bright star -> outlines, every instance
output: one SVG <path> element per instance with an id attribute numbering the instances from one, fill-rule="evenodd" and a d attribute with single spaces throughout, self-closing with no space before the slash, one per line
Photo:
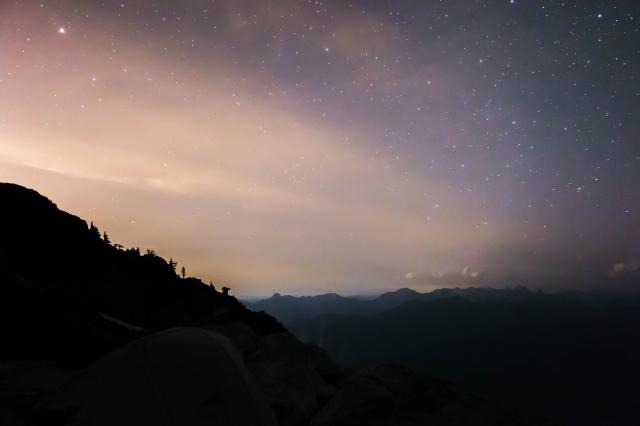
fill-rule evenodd
<path id="1" fill-rule="evenodd" d="M 58 33 L 61 34 L 66 34 L 66 29 L 63 27 L 59 27 L 58 29 Z"/>

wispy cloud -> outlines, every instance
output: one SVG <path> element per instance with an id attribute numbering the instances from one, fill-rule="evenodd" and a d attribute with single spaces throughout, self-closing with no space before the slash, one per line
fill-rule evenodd
<path id="1" fill-rule="evenodd" d="M 611 267 L 608 272 L 610 277 L 615 278 L 620 278 L 632 276 L 636 275 L 640 276 L 640 259 L 632 259 L 625 262 L 620 262 L 614 263 Z"/>

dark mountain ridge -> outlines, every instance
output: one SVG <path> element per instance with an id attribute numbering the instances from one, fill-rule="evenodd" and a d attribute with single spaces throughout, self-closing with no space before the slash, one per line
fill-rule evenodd
<path id="1" fill-rule="evenodd" d="M 300 321 L 306 321 L 323 315 L 338 314 L 370 315 L 383 312 L 395 308 L 412 301 L 431 301 L 445 299 L 457 296 L 466 300 L 481 303 L 536 303 L 540 302 L 549 303 L 553 301 L 579 300 L 585 303 L 600 303 L 604 300 L 610 300 L 622 303 L 640 303 L 640 298 L 634 295 L 630 300 L 626 295 L 608 295 L 600 293 L 594 294 L 576 291 L 566 291 L 554 293 L 547 293 L 540 291 L 532 291 L 525 287 L 519 286 L 511 288 L 470 287 L 464 288 L 443 288 L 424 293 L 408 288 L 401 288 L 394 291 L 384 293 L 372 298 L 354 297 L 346 297 L 333 293 L 310 296 L 294 296 L 275 294 L 271 298 L 255 301 L 242 301 L 246 306 L 255 311 L 263 311 L 275 317 L 286 326 L 291 326 Z"/>
<path id="2" fill-rule="evenodd" d="M 249 311 L 234 298 L 221 293 L 197 279 L 179 277 L 174 266 L 151 251 L 141 255 L 139 249 L 125 249 L 111 243 L 96 228 L 77 217 L 62 211 L 52 202 L 34 191 L 12 184 L 0 183 L 0 289 L 0 331 L 6 340 L 5 350 L 0 352 L 0 360 L 44 358 L 56 361 L 65 366 L 77 367 L 93 360 L 107 349 L 112 349 L 128 340 L 135 332 L 113 326 L 102 314 L 136 325 L 151 332 L 175 326 L 191 326 L 239 321 L 246 323 L 260 335 L 283 331 L 284 327 L 266 314 Z"/>
<path id="3" fill-rule="evenodd" d="M 60 211 L 55 204 L 36 192 L 16 185 L 0 183 L 0 400 L 0 425 L 14 426 L 75 425 L 81 424 L 131 426 L 162 425 L 203 426 L 212 424 L 258 426 L 419 425 L 504 426 L 541 424 L 513 414 L 500 406 L 460 391 L 446 381 L 421 376 L 406 368 L 390 364 L 372 365 L 354 370 L 343 370 L 320 348 L 300 342 L 271 316 L 246 309 L 239 301 L 194 278 L 179 277 L 174 261 L 166 261 L 149 250 L 145 254 L 110 243 L 107 235 L 73 215 Z M 334 302 L 341 298 L 334 295 L 327 297 Z"/>

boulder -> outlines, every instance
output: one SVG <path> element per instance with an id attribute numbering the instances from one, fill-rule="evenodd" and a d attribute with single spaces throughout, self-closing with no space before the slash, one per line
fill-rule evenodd
<path id="1" fill-rule="evenodd" d="M 445 381 L 421 376 L 404 367 L 384 364 L 371 366 L 354 374 L 312 420 L 311 426 L 348 426 L 358 425 L 377 426 L 416 426 L 420 425 L 441 426 L 502 426 L 532 425 L 537 423 L 525 421 L 493 404 L 457 391 Z"/>
<path id="2" fill-rule="evenodd" d="M 157 333 L 130 343 L 110 353 L 70 378 L 68 382 L 40 401 L 35 408 L 35 424 L 146 426 L 178 425 L 185 426 L 225 425 L 234 426 L 276 426 L 276 420 L 262 393 L 245 366 L 241 356 L 232 344 L 220 334 L 198 328 L 176 328 Z"/>
<path id="3" fill-rule="evenodd" d="M 312 417 L 335 392 L 342 378 L 342 371 L 321 348 L 301 343 L 295 336 L 286 332 L 260 337 L 245 324 L 240 322 L 234 322 L 228 324 L 207 326 L 207 329 L 225 336 L 236 348 L 243 357 L 246 365 L 268 400 L 281 425 L 290 426 L 307 425 Z"/>
<path id="4" fill-rule="evenodd" d="M 245 359 L 248 368 L 252 373 L 270 402 L 278 417 L 280 424 L 284 426 L 307 425 L 315 413 L 333 396 L 342 378 L 342 370 L 328 356 L 324 351 L 317 347 L 304 344 L 291 334 L 284 332 L 261 337 L 259 348 L 250 356 Z"/>

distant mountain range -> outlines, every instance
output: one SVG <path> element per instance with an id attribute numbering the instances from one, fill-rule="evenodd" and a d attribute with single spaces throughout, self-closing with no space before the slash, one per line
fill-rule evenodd
<path id="1" fill-rule="evenodd" d="M 397 362 L 429 375 L 450 378 L 481 395 L 525 409 L 543 410 L 549 417 L 563 419 L 569 424 L 594 425 L 610 424 L 630 425 L 640 418 L 634 407 L 640 406 L 640 395 L 635 389 L 640 378 L 640 297 L 636 294 L 569 292 L 550 294 L 519 287 L 511 289 L 470 288 L 462 289 L 443 289 L 424 294 L 404 288 L 370 299 L 343 297 L 333 294 L 305 297 L 275 296 L 259 302 L 246 304 L 252 309 L 264 310 L 277 318 L 302 340 L 319 346 L 344 365 L 355 366 L 370 362 Z"/>
<path id="2" fill-rule="evenodd" d="M 550 294 L 539 291 L 532 291 L 525 287 L 505 288 L 467 287 L 469 288 L 444 288 L 425 293 L 420 292 L 407 288 L 402 288 L 373 297 L 364 298 L 355 296 L 347 297 L 332 293 L 310 296 L 293 296 L 276 293 L 269 298 L 258 300 L 243 300 L 244 305 L 255 311 L 263 311 L 275 317 L 286 326 L 290 326 L 302 321 L 330 314 L 343 314 L 368 315 L 383 312 L 397 307 L 407 302 L 414 301 L 431 301 L 449 298 L 457 296 L 469 301 L 481 303 L 531 303 L 547 301 L 581 301 L 585 303 L 603 303 L 603 301 L 617 301 L 621 303 L 640 303 L 640 297 L 635 297 L 630 299 L 625 295 L 610 293 L 599 293 L 595 294 L 575 291 L 568 291 Z"/>

